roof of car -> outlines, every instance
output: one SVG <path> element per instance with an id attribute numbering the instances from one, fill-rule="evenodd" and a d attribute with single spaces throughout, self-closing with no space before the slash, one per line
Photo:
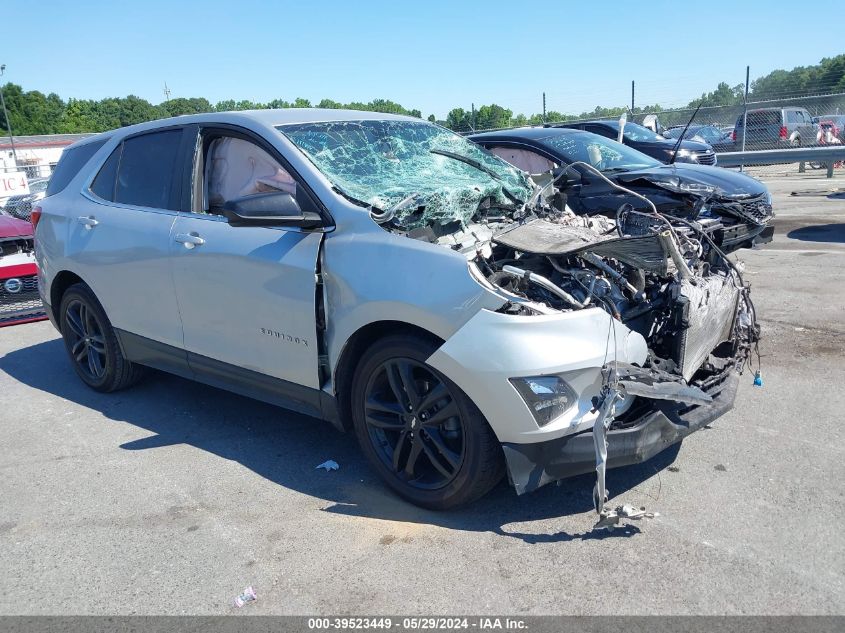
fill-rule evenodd
<path id="1" fill-rule="evenodd" d="M 185 115 L 146 122 L 105 132 L 101 134 L 88 137 L 74 144 L 75 147 L 107 137 L 117 132 L 124 135 L 172 125 L 195 123 L 237 123 L 250 120 L 266 126 L 273 126 L 302 123 L 371 120 L 388 120 L 423 121 L 417 117 L 377 112 L 340 109 L 302 108 L 286 108 L 284 109 L 269 109 L 217 112 Z"/>
<path id="2" fill-rule="evenodd" d="M 585 121 L 568 122 L 559 124 L 556 125 L 563 125 L 570 126 L 586 124 L 597 124 L 606 125 L 618 130 L 619 124 L 618 120 L 589 120 Z M 630 121 L 627 123 L 635 123 Z"/>
<path id="3" fill-rule="evenodd" d="M 567 128 L 531 126 L 525 127 L 499 130 L 469 135 L 468 138 L 474 141 L 502 141 L 512 139 L 528 139 L 538 141 L 559 135 L 586 134 L 586 132 Z"/>

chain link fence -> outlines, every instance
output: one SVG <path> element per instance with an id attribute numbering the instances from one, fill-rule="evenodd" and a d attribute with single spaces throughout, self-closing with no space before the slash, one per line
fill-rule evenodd
<path id="1" fill-rule="evenodd" d="M 738 104 L 638 111 L 634 114 L 628 114 L 628 122 L 642 125 L 674 141 L 683 133 L 685 139 L 707 142 L 717 153 L 774 149 L 787 149 L 792 147 L 845 146 L 845 92 L 835 94 L 787 96 Z M 826 177 L 828 167 L 825 163 L 811 162 L 801 163 L 793 162 L 742 168 L 757 177 Z M 576 124 L 601 118 L 557 116 L 552 112 L 545 124 L 559 123 Z M 476 129 L 470 124 L 459 131 L 463 134 L 506 129 L 514 126 Z M 837 162 L 834 166 L 834 176 L 845 176 L 845 164 Z M 684 129 L 689 122 L 690 128 L 684 134 Z"/>

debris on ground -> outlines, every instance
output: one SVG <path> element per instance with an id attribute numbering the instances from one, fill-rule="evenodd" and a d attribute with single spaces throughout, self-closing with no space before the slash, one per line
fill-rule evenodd
<path id="1" fill-rule="evenodd" d="M 315 469 L 323 469 L 327 471 L 327 472 L 331 471 L 335 471 L 339 469 L 339 464 L 333 460 L 327 460 L 327 461 L 317 466 Z"/>
<path id="2" fill-rule="evenodd" d="M 593 527 L 593 529 L 607 529 L 611 530 L 618 525 L 622 519 L 638 520 L 644 518 L 655 518 L 661 515 L 657 512 L 647 512 L 644 507 L 638 509 L 630 505 L 623 505 L 609 511 L 605 510 L 600 515 L 600 519 Z"/>
<path id="3" fill-rule="evenodd" d="M 242 593 L 235 598 L 234 603 L 234 607 L 240 608 L 244 606 L 244 605 L 257 599 L 257 596 L 252 586 L 249 586 L 244 589 Z"/>

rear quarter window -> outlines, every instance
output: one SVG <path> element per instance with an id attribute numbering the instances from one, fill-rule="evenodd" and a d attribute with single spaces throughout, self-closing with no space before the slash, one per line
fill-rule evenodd
<path id="1" fill-rule="evenodd" d="M 748 126 L 776 125 L 780 125 L 781 121 L 781 115 L 779 111 L 761 111 L 757 112 L 748 112 L 747 117 Z"/>
<path id="2" fill-rule="evenodd" d="M 49 182 L 45 195 L 50 196 L 62 191 L 101 147 L 108 141 L 108 137 L 104 139 L 95 141 L 76 147 L 72 147 L 64 151 Z"/>

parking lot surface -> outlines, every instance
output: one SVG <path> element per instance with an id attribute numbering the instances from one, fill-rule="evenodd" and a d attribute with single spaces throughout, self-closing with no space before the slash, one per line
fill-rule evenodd
<path id="1" fill-rule="evenodd" d="M 254 614 L 504 614 L 845 614 L 845 499 L 845 446 L 842 419 L 845 400 L 845 181 L 811 174 L 802 177 L 777 176 L 768 181 L 777 209 L 775 241 L 761 250 L 741 251 L 763 329 L 763 389 L 752 386 L 752 372 L 743 376 L 735 410 L 648 463 L 608 472 L 611 504 L 630 503 L 660 514 L 611 532 L 593 532 L 592 476 L 582 476 L 519 498 L 504 482 L 482 501 L 458 511 L 435 513 L 408 505 L 391 494 L 368 468 L 351 434 L 338 434 L 328 424 L 158 372 L 130 391 L 104 395 L 86 389 L 73 373 L 56 330 L 47 321 L 0 330 L 0 614 L 213 614 L 233 612 L 232 599 L 251 584 L 259 597 L 239 612 Z M 337 472 L 314 469 L 329 458 L 341 464 Z"/>

